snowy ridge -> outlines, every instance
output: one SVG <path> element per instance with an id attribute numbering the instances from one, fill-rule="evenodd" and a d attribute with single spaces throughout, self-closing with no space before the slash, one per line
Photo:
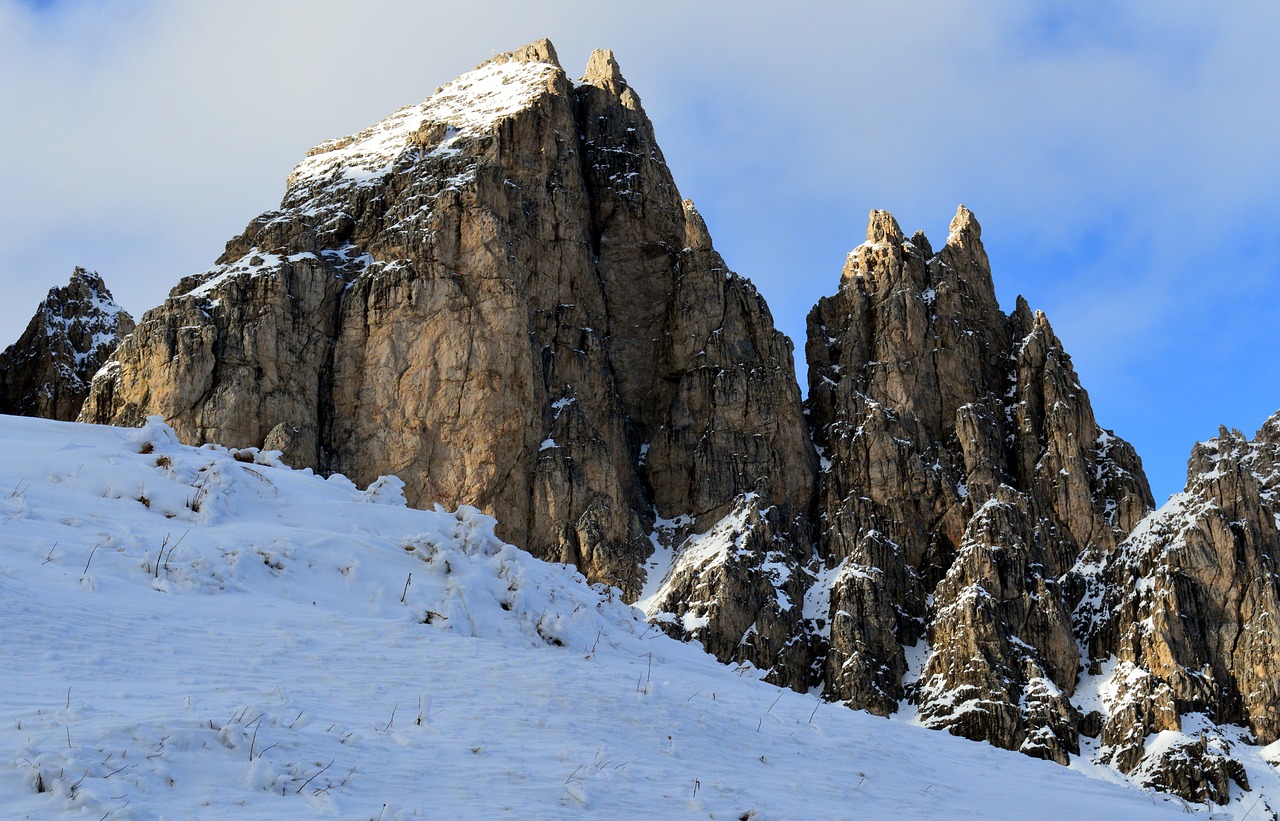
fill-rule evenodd
<path id="1" fill-rule="evenodd" d="M 964 809 L 976 817 L 1012 817 L 1034 793 L 1051 818 L 1103 813 L 1138 819 L 1182 814 L 1174 805 L 1048 764 L 778 690 L 661 634 L 613 596 L 563 566 L 545 564 L 493 537 L 493 520 L 472 511 L 415 511 L 403 507 L 399 481 L 388 476 L 362 491 L 346 480 L 286 469 L 273 452 L 182 447 L 160 423 L 132 431 L 0 416 L 6 458 L 0 474 L 0 629 L 11 662 L 0 668 L 0 793 L 9 818 L 485 818 L 664 817 L 668 818 L 935 817 Z"/>
<path id="2" fill-rule="evenodd" d="M 491 131 L 497 122 L 527 108 L 546 87 L 560 69 L 549 63 L 511 61 L 503 63 L 487 63 L 451 81 L 422 103 L 403 107 L 373 126 L 353 136 L 325 142 L 308 152 L 309 157 L 297 166 L 290 178 L 290 187 L 314 181 L 335 182 L 342 180 L 360 183 L 379 180 L 391 171 L 402 153 L 414 147 L 412 138 L 425 124 L 443 124 L 442 139 L 431 151 L 443 154 L 457 151 L 455 144 L 459 139 L 476 137 Z"/>
<path id="3" fill-rule="evenodd" d="M 4 385 L 0 406 L 11 412 L 58 418 L 73 418 L 90 386 L 93 374 L 134 326 L 133 320 L 113 299 L 102 278 L 95 273 L 76 266 L 67 285 L 50 289 L 20 338 L 0 353 L 0 384 Z"/>
<path id="4" fill-rule="evenodd" d="M 226 281 L 240 275 L 258 276 L 278 272 L 285 263 L 296 263 L 317 258 L 315 254 L 306 252 L 285 256 L 269 253 L 260 253 L 258 248 L 254 247 L 240 258 L 232 262 L 208 270 L 196 277 L 199 284 L 184 295 L 195 298 L 208 298 L 209 307 L 215 306 L 221 301 L 214 296 L 216 289 Z"/>
<path id="5" fill-rule="evenodd" d="M 385 119 L 352 136 L 330 140 L 311 149 L 290 175 L 280 209 L 262 214 L 251 228 L 266 232 L 303 232 L 311 244 L 320 233 L 319 252 L 323 262 L 349 281 L 360 274 L 375 274 L 402 264 L 396 259 L 375 260 L 366 250 L 348 242 L 341 228 L 377 199 L 388 177 L 425 161 L 429 170 L 414 180 L 419 190 L 378 217 L 385 222 L 384 231 L 424 231 L 438 199 L 446 191 L 458 191 L 473 182 L 479 160 L 470 142 L 491 133 L 500 122 L 531 106 L 563 70 L 549 62 L 490 62 L 452 81 L 421 103 L 400 108 Z M 205 298 L 216 308 L 218 286 L 239 275 L 264 276 L 315 255 L 309 252 L 284 256 L 274 247 L 260 248 L 255 245 L 236 259 L 184 279 L 172 295 Z"/>
<path id="6" fill-rule="evenodd" d="M 111 297 L 100 277 L 77 267 L 68 286 L 51 288 L 38 310 L 44 336 L 57 348 L 63 360 L 59 364 L 62 378 L 70 384 L 79 385 L 84 382 L 76 371 L 91 359 L 101 359 L 113 349 L 118 342 L 118 330 L 124 311 Z M 73 289 L 78 284 L 88 291 L 87 299 L 77 299 Z"/>

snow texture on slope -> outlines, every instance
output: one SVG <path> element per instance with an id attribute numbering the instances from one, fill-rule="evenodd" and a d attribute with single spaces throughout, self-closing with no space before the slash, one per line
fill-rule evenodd
<path id="1" fill-rule="evenodd" d="M 1044 817 L 1159 817 L 1182 811 L 1166 801 L 1048 764 L 849 710 L 764 684 L 752 668 L 730 669 L 644 623 L 637 611 L 565 567 L 543 563 L 493 537 L 493 520 L 470 509 L 419 511 L 403 508 L 399 481 L 388 476 L 362 491 L 347 480 L 287 469 L 269 452 L 183 447 L 162 423 L 127 430 L 0 416 L 0 629 L 7 662 L 0 669 L 0 795 L 9 818 L 564 818 L 588 816 L 690 818 L 1012 817 L 1023 813 L 1031 796 Z"/>

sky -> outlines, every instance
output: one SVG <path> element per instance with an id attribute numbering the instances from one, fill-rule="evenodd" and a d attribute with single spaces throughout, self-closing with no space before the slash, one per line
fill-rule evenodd
<path id="1" fill-rule="evenodd" d="M 15 341 L 48 288 L 65 283 L 76 264 L 101 272 L 119 302 L 136 316 L 160 303 L 179 277 L 206 269 L 254 216 L 277 205 L 290 170 L 313 144 L 360 130 L 491 56 L 544 36 L 553 39 L 567 72 L 577 77 L 594 47 L 610 47 L 645 104 L 681 192 L 697 204 L 729 265 L 755 282 L 802 359 L 807 312 L 819 297 L 836 292 L 846 252 L 862 241 L 870 209 L 890 209 L 908 234 L 921 228 L 940 246 L 957 204 L 970 206 L 981 222 L 1001 304 L 1010 311 L 1018 293 L 1047 314 L 1088 390 L 1099 422 L 1135 444 L 1159 502 L 1183 486 L 1189 447 L 1227 425 L 1252 434 L 1280 405 L 1280 363 L 1274 353 L 1280 320 L 1280 54 L 1280 3 L 1227 0 L 1213 4 L 1168 0 L 808 2 L 785 6 L 752 2 L 467 2 L 288 0 L 0 0 L 0 213 L 7 241 L 0 263 L 0 346 Z"/>

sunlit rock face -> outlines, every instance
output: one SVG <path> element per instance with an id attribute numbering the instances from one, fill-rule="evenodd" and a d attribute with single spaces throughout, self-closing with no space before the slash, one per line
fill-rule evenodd
<path id="1" fill-rule="evenodd" d="M 1276 414 L 1250 439 L 1236 430 L 1221 429 L 1217 437 L 1194 447 L 1189 463 L 1187 487 L 1145 520 L 1115 551 L 1083 556 L 1078 571 L 1088 593 L 1077 609 L 1077 623 L 1089 656 L 1089 668 L 1102 681 L 1101 758 L 1142 781 L 1196 801 L 1227 802 L 1231 780 L 1248 790 L 1244 769 L 1230 757 L 1235 725 L 1256 743 L 1269 744 L 1280 738 L 1280 579 L 1276 569 L 1280 548 L 1280 416 Z M 1153 732 L 1172 735 L 1169 743 L 1149 744 Z"/>
<path id="2" fill-rule="evenodd" d="M 655 542 L 670 550 L 750 505 L 796 563 L 809 556 L 805 521 L 817 468 L 796 385 L 792 349 L 752 284 L 727 269 L 693 204 L 682 199 L 654 137 L 653 127 L 610 51 L 597 51 L 577 84 L 566 76 L 549 41 L 541 41 L 493 59 L 363 132 L 316 146 L 291 175 L 281 207 L 252 221 L 209 272 L 181 281 L 163 305 L 149 312 L 94 386 L 83 420 L 128 425 L 158 412 L 187 441 L 279 449 L 289 463 L 344 473 L 362 484 L 388 472 L 402 477 L 410 504 L 473 504 L 499 516 L 501 535 L 545 558 L 575 564 L 589 579 L 619 586 L 629 598 L 640 595 Z M 687 622 L 697 635 L 738 656 L 739 623 L 757 620 L 739 607 L 732 615 L 700 612 Z M 746 654 L 767 667 L 796 627 L 799 617 L 775 612 L 776 596 L 760 597 L 763 616 L 785 625 Z M 656 523 L 684 521 L 677 544 L 675 531 Z M 738 584 L 713 573 L 712 587 Z M 667 603 L 682 618 L 685 601 Z"/>

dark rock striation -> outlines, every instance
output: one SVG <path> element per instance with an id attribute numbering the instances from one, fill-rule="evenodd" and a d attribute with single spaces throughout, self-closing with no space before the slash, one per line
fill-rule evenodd
<path id="1" fill-rule="evenodd" d="M 123 338 L 133 331 L 133 319 L 115 303 L 102 278 L 96 273 L 77 267 L 66 286 L 51 289 L 19 339 L 0 354 L 0 413 L 74 421 L 88 394 L 92 378 Z"/>

